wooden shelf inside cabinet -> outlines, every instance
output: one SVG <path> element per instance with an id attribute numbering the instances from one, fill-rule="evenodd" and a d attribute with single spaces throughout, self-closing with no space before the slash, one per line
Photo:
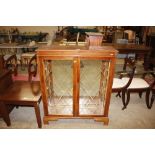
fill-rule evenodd
<path id="1" fill-rule="evenodd" d="M 97 121 L 100 121 L 107 125 L 109 121 L 108 114 L 111 94 L 112 84 L 114 74 L 114 70 L 115 60 L 117 52 L 114 48 L 109 46 L 105 46 L 98 48 L 90 48 L 86 46 L 59 46 L 54 45 L 50 47 L 41 48 L 37 50 L 37 55 L 39 66 L 41 85 L 42 96 L 44 109 L 44 123 L 48 124 L 49 121 L 56 120 L 62 118 L 91 118 Z"/>

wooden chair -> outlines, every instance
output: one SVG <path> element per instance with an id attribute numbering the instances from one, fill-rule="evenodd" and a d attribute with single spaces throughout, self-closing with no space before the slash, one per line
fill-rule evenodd
<path id="1" fill-rule="evenodd" d="M 34 55 L 35 55 L 35 52 L 29 52 L 21 54 L 21 66 L 22 70 L 25 70 L 27 67 L 29 63 L 29 62 Z"/>
<path id="2" fill-rule="evenodd" d="M 126 58 L 125 61 L 123 68 L 124 71 L 126 71 L 127 66 L 129 66 L 130 70 L 130 72 L 120 72 L 119 75 L 120 73 L 120 77 L 118 78 L 114 78 L 113 80 L 112 91 L 113 93 L 117 93 L 117 96 L 120 96 L 120 98 L 122 93 L 122 100 L 123 106 L 122 110 L 124 110 L 126 107 L 126 94 L 127 90 L 131 83 L 132 82 L 136 67 L 135 66 L 135 61 L 131 58 Z M 125 80 L 127 79 L 122 77 L 125 75 L 129 76 L 128 77 L 127 80 Z"/>
<path id="3" fill-rule="evenodd" d="M 4 68 L 1 68 L 0 71 L 0 94 L 2 94 L 4 90 L 5 90 L 11 85 L 13 81 L 12 82 L 11 78 L 10 74 L 11 76 L 11 71 L 4 70 Z M 4 105 L 4 104 L 0 102 L 0 118 L 1 116 L 7 125 L 8 126 L 12 125 L 11 124 L 9 116 L 9 113 L 13 110 L 14 106 Z"/>
<path id="4" fill-rule="evenodd" d="M 11 70 L 13 81 L 30 81 L 32 80 L 39 81 L 39 79 L 37 73 L 37 59 L 35 53 L 31 58 L 28 63 L 27 74 L 25 75 L 26 74 L 22 74 L 18 73 L 18 66 L 17 59 L 16 55 L 13 55 L 11 56 L 6 60 L 4 64 L 4 68 L 7 69 Z"/>
<path id="5" fill-rule="evenodd" d="M 151 100 L 151 102 L 155 101 L 153 100 L 154 96 L 154 92 L 153 87 L 154 89 L 155 82 L 152 82 L 150 85 L 145 79 L 145 77 L 148 72 L 145 73 L 144 72 L 142 77 L 133 77 L 132 81 L 131 82 L 126 91 L 127 97 L 126 103 L 125 104 L 124 109 L 127 108 L 128 103 L 129 105 L 130 98 L 130 94 L 133 93 L 138 93 L 140 98 L 144 92 L 146 93 L 145 97 L 147 108 L 149 109 L 151 108 L 153 103 L 150 103 L 149 97 L 151 89 L 153 92 L 153 96 Z M 128 78 L 124 78 L 124 81 L 128 81 L 130 79 Z M 125 64 L 124 66 L 124 70 L 126 70 Z"/>

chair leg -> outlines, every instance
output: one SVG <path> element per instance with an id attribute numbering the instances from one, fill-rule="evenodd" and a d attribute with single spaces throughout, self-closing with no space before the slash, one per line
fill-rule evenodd
<path id="1" fill-rule="evenodd" d="M 153 103 L 155 99 L 155 94 L 153 92 L 151 99 L 150 106 L 150 110 L 152 107 Z"/>
<path id="2" fill-rule="evenodd" d="M 39 104 L 37 103 L 34 105 L 36 117 L 39 129 L 40 128 L 42 128 L 42 124 L 41 120 L 40 111 Z"/>
<path id="3" fill-rule="evenodd" d="M 126 109 L 128 104 L 129 104 L 130 98 L 130 91 L 125 92 L 127 93 L 127 97 L 125 105 L 122 109 L 122 110 Z"/>
<path id="4" fill-rule="evenodd" d="M 123 106 L 122 110 L 124 110 L 126 108 L 125 95 L 126 91 L 122 91 L 122 100 Z"/>
<path id="5" fill-rule="evenodd" d="M 149 90 L 151 89 L 147 90 L 146 95 L 146 104 L 148 109 L 151 109 L 154 101 L 155 99 L 155 94 L 152 90 L 152 95 L 150 100 L 149 97 L 150 99 L 150 94 L 151 90 Z"/>
<path id="6" fill-rule="evenodd" d="M 121 92 L 118 92 L 116 95 L 117 98 L 119 96 L 121 99 Z"/>
<path id="7" fill-rule="evenodd" d="M 142 92 L 139 92 L 139 97 L 142 98 Z"/>
<path id="8" fill-rule="evenodd" d="M 16 105 L 16 109 L 20 108 L 18 107 L 20 106 Z"/>
<path id="9" fill-rule="evenodd" d="M 146 99 L 145 97 L 146 101 L 146 104 L 148 109 L 150 109 L 149 106 L 150 108 L 149 104 L 150 100 L 149 101 L 150 94 L 150 90 L 147 90 L 146 93 Z"/>
<path id="10" fill-rule="evenodd" d="M 7 104 L 6 106 L 2 101 L 0 104 L 0 111 L 2 115 L 3 119 L 7 125 L 7 126 L 11 126 L 11 123 L 9 115 L 7 108 Z"/>

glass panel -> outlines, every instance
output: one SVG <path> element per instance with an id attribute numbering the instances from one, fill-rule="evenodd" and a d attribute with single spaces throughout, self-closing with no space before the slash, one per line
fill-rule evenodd
<path id="1" fill-rule="evenodd" d="M 62 115 L 72 115 L 73 113 L 73 88 L 72 90 L 73 85 L 72 74 L 72 61 L 64 60 L 47 60 L 44 62 L 45 66 L 45 74 L 46 80 L 45 78 L 47 88 L 48 104 L 48 108 L 49 114 Z"/>
<path id="2" fill-rule="evenodd" d="M 93 60 L 85 60 L 80 62 L 83 64 L 81 65 L 80 74 L 80 97 L 79 106 L 80 108 L 79 113 L 82 115 L 103 115 L 105 101 L 106 99 L 107 82 L 109 74 L 109 61 Z"/>

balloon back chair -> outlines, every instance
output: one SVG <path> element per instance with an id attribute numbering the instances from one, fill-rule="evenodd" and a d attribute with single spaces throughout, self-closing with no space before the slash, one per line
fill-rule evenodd
<path id="1" fill-rule="evenodd" d="M 31 80 L 35 81 L 39 81 L 39 79 L 37 73 L 37 59 L 35 53 L 31 58 L 29 62 L 28 61 L 27 73 L 25 74 L 18 73 L 18 66 L 17 59 L 16 55 L 11 55 L 4 63 L 4 68 L 7 69 L 11 70 L 12 74 L 13 81 L 31 81 Z"/>
<path id="2" fill-rule="evenodd" d="M 136 77 L 134 76 L 131 82 L 126 91 L 127 97 L 126 103 L 125 104 L 124 109 L 127 108 L 128 105 L 130 100 L 130 94 L 133 93 L 138 93 L 140 98 L 141 98 L 143 92 L 144 94 L 145 92 L 145 97 L 146 105 L 148 109 L 151 109 L 155 96 L 155 81 L 149 82 L 146 80 L 146 76 L 147 76 L 149 72 L 142 72 L 144 73 L 140 73 L 144 75 L 140 77 Z M 150 91 L 152 91 L 152 96 L 150 101 L 149 97 L 150 99 L 149 95 L 150 97 Z M 130 79 L 128 78 L 124 78 L 124 81 L 128 81 Z M 126 70 L 126 66 L 124 63 L 124 70 Z M 126 61 L 128 61 L 127 58 Z M 137 72 L 136 74 L 138 74 Z"/>
<path id="3" fill-rule="evenodd" d="M 126 107 L 126 101 L 127 103 L 126 93 L 128 88 L 132 82 L 136 67 L 135 65 L 135 61 L 131 58 L 125 58 L 125 62 L 123 67 L 123 71 L 118 73 L 119 74 L 119 78 L 114 78 L 113 80 L 112 91 L 113 93 L 117 93 L 117 97 L 118 96 L 122 97 L 123 108 L 122 109 L 123 111 Z M 127 73 L 126 71 L 127 67 L 128 68 L 129 68 Z M 126 76 L 127 76 L 127 78 L 123 77 Z"/>

